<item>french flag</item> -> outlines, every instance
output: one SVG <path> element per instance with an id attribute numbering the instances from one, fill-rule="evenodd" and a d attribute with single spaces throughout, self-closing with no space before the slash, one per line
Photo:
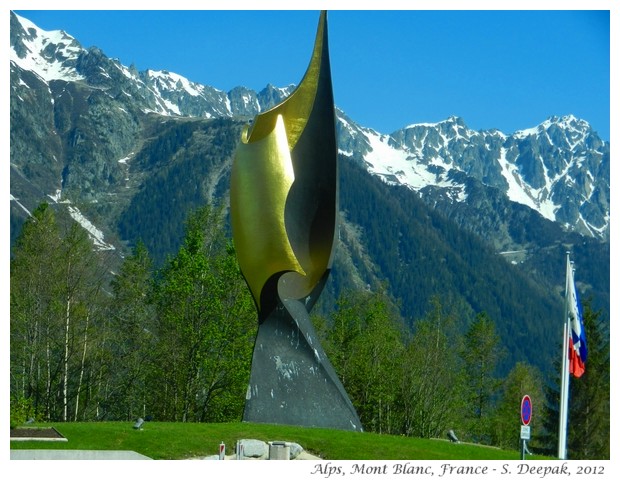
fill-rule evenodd
<path id="1" fill-rule="evenodd" d="M 585 371 L 585 364 L 587 357 L 587 349 L 585 333 L 580 306 L 572 272 L 572 268 L 569 268 L 568 291 L 568 311 L 570 332 L 568 349 L 569 367 L 570 373 L 577 378 L 582 376 Z"/>

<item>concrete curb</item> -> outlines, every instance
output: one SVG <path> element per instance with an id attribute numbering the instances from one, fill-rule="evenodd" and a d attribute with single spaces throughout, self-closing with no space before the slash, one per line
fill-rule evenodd
<path id="1" fill-rule="evenodd" d="M 152 459 L 133 451 L 94 450 L 80 450 L 32 449 L 10 449 L 10 460 L 152 460 Z"/>

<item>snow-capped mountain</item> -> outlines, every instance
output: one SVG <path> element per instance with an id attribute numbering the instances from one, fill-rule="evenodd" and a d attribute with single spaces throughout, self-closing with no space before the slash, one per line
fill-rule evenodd
<path id="1" fill-rule="evenodd" d="M 601 140 L 586 122 L 572 116 L 550 117 L 539 125 L 510 134 L 469 129 L 463 119 L 454 116 L 438 123 L 410 125 L 387 135 L 359 125 L 339 109 L 336 113 L 341 167 L 340 224 L 330 296 L 337 298 L 338 288 L 387 288 L 392 296 L 402 300 L 404 318 L 421 319 L 435 294 L 467 314 L 485 311 L 498 321 L 504 341 L 526 358 L 529 351 L 546 348 L 547 336 L 540 336 L 533 348 L 532 339 L 515 335 L 515 325 L 545 324 L 547 331 L 555 328 L 551 323 L 561 315 L 562 267 L 566 248 L 571 248 L 579 268 L 580 289 L 594 295 L 597 305 L 609 311 L 609 143 Z M 106 56 L 98 47 L 86 49 L 64 31 L 45 32 L 26 19 L 11 13 L 10 41 L 10 201 L 11 241 L 15 240 L 25 219 L 43 200 L 48 202 L 62 225 L 78 223 L 88 232 L 96 248 L 114 270 L 132 245 L 141 240 L 160 264 L 180 246 L 187 212 L 208 203 L 226 205 L 232 160 L 244 126 L 259 112 L 278 103 L 295 88 L 268 86 L 258 93 L 240 85 L 227 93 L 168 71 L 138 71 Z M 526 309 L 520 295 L 528 295 L 529 305 Z"/>
<path id="2" fill-rule="evenodd" d="M 243 86 L 227 92 L 194 82 L 173 72 L 148 70 L 140 72 L 106 56 L 97 48 L 84 49 L 76 39 L 62 31 L 44 31 L 25 18 L 11 12 L 11 110 L 19 109 L 19 103 L 37 110 L 51 140 L 34 154 L 32 145 L 15 145 L 11 160 L 15 175 L 27 177 L 26 170 L 56 163 L 54 178 L 46 193 L 51 198 L 63 198 L 71 190 L 87 198 L 111 182 L 125 177 L 134 152 L 131 144 L 138 129 L 137 115 L 157 114 L 162 117 L 217 118 L 248 119 L 285 98 L 295 87 L 276 88 L 270 85 L 258 93 Z M 601 140 L 587 122 L 570 115 L 549 118 L 538 125 L 508 135 L 497 130 L 473 131 L 457 116 L 438 123 L 410 125 L 388 135 L 359 125 L 338 109 L 337 123 L 340 152 L 388 183 L 405 185 L 433 204 L 438 202 L 459 203 L 467 202 L 472 179 L 502 192 L 510 201 L 525 205 L 566 229 L 599 239 L 609 239 L 610 144 Z M 86 110 L 94 122 L 69 132 L 71 149 L 55 147 L 64 124 L 62 115 L 70 108 Z M 87 173 L 77 147 L 89 134 L 89 128 L 96 128 L 97 144 L 108 148 L 100 154 L 98 167 Z M 12 194 L 16 200 L 21 192 L 12 190 Z M 80 187 L 74 183 L 79 175 Z"/>
<path id="3" fill-rule="evenodd" d="M 56 31 L 46 32 L 40 29 L 29 20 L 11 13 L 10 37 L 11 43 L 10 60 L 23 69 L 38 74 L 42 80 L 47 82 L 54 80 L 77 81 L 85 78 L 77 72 L 77 62 L 80 55 L 84 50 L 74 38 L 63 31 Z"/>
<path id="4" fill-rule="evenodd" d="M 28 213 L 42 197 L 54 203 L 67 205 L 67 212 L 88 231 L 98 249 L 114 249 L 103 240 L 104 236 L 75 205 L 81 202 L 102 202 L 102 196 L 118 196 L 117 192 L 109 191 L 110 184 L 125 182 L 129 193 L 132 180 L 128 175 L 135 152 L 133 145 L 142 123 L 139 117 L 155 114 L 161 117 L 236 118 L 245 120 L 281 101 L 294 87 L 277 88 L 269 85 L 259 93 L 244 87 L 237 87 L 227 93 L 212 87 L 193 82 L 173 72 L 148 70 L 140 72 L 108 57 L 96 46 L 85 50 L 75 38 L 63 31 L 45 31 L 27 19 L 11 12 L 10 16 L 11 122 L 15 127 L 11 131 L 11 201 L 20 215 Z"/>
<path id="5" fill-rule="evenodd" d="M 452 117 L 442 122 L 411 125 L 388 135 L 358 125 L 339 112 L 339 138 L 341 154 L 361 159 L 370 173 L 380 176 L 388 183 L 405 185 L 423 195 L 432 191 L 442 191 L 444 196 L 456 202 L 466 202 L 468 194 L 463 174 L 504 192 L 510 200 L 530 207 L 549 220 L 560 223 L 567 229 L 598 238 L 606 238 L 609 233 L 609 208 L 610 170 L 609 144 L 601 140 L 588 123 L 573 116 L 551 117 L 537 126 L 507 135 L 497 130 L 487 131 L 474 131 L 468 128 L 462 118 Z"/>
<path id="6" fill-rule="evenodd" d="M 11 42 L 10 59 L 12 67 L 35 73 L 45 84 L 55 80 L 81 82 L 106 90 L 111 95 L 124 95 L 136 103 L 145 114 L 151 112 L 163 115 L 190 116 L 211 118 L 218 117 L 251 116 L 272 106 L 293 90 L 291 86 L 284 88 L 267 87 L 260 94 L 243 87 L 238 87 L 227 93 L 212 87 L 199 84 L 173 72 L 148 70 L 139 73 L 134 67 L 126 67 L 117 60 L 106 57 L 102 51 L 95 47 L 84 49 L 77 40 L 63 31 L 46 31 L 39 28 L 29 20 L 11 12 Z"/>

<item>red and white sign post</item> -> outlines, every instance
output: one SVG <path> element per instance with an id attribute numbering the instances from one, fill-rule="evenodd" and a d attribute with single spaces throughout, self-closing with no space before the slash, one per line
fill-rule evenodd
<path id="1" fill-rule="evenodd" d="M 521 460 L 525 460 L 526 441 L 530 439 L 530 426 L 529 426 L 532 416 L 532 404 L 531 399 L 528 394 L 522 397 L 521 406 L 521 423 L 522 421 L 520 438 L 521 440 Z"/>

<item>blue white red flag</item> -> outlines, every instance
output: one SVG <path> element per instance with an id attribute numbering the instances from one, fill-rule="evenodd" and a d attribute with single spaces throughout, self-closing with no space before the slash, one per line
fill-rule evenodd
<path id="1" fill-rule="evenodd" d="M 572 268 L 568 268 L 568 299 L 569 335 L 568 355 L 569 357 L 569 372 L 576 377 L 580 377 L 585 371 L 585 364 L 587 357 L 587 349 L 585 333 L 580 305 L 573 275 Z"/>

